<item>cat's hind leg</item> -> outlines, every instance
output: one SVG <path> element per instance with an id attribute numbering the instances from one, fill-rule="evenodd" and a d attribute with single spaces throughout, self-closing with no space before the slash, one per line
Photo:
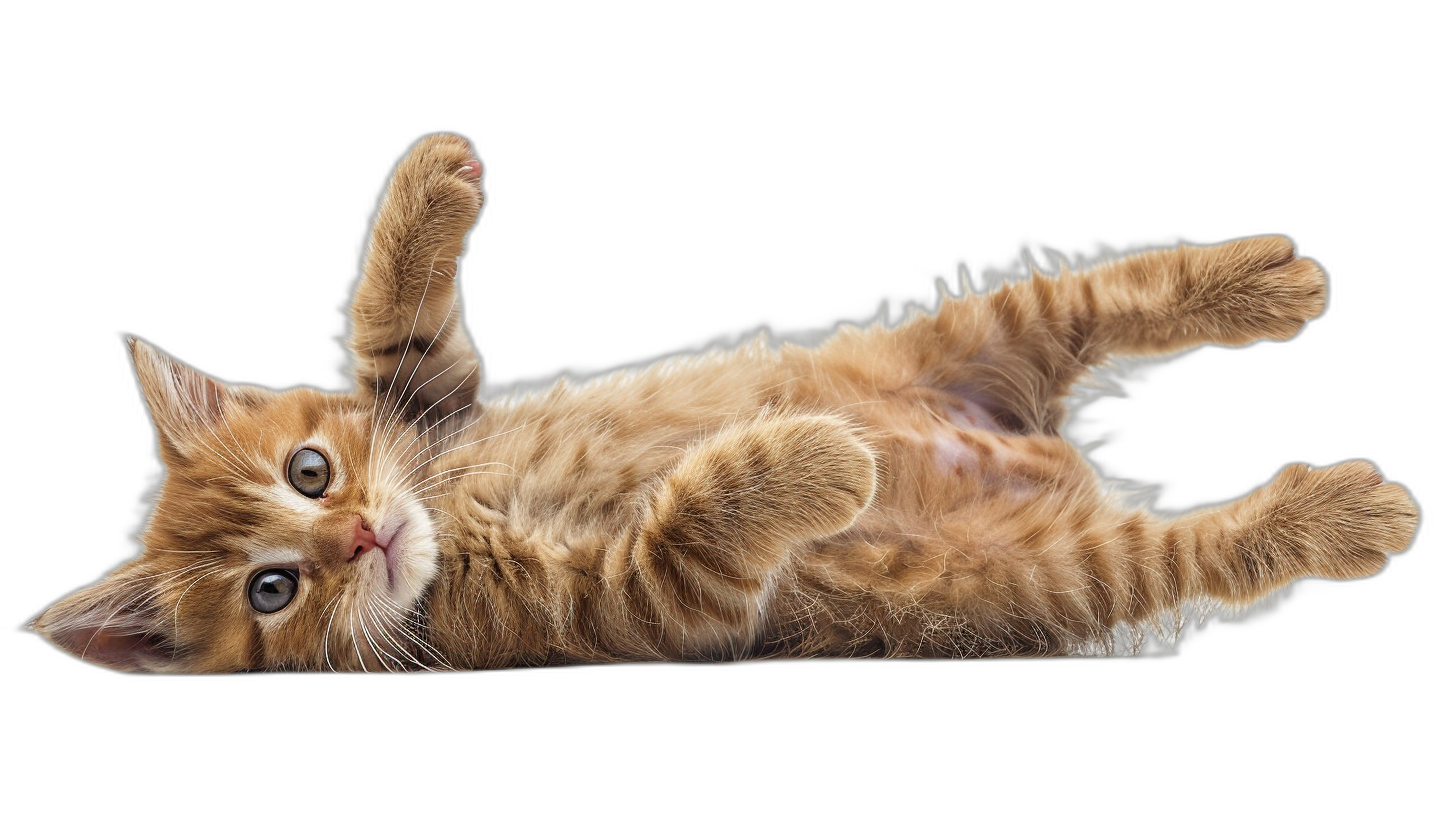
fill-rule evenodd
<path id="1" fill-rule="evenodd" d="M 1234 603 L 1251 602 L 1302 576 L 1347 579 L 1373 575 L 1383 567 L 1389 555 L 1403 551 L 1412 540 L 1418 521 L 1418 511 L 1404 487 L 1386 482 L 1369 462 L 1355 460 L 1328 467 L 1288 466 L 1268 485 L 1238 501 L 1173 521 L 1164 533 L 1171 545 L 1191 547 L 1197 558 L 1196 584 L 1201 594 Z"/>
<path id="2" fill-rule="evenodd" d="M 457 417 L 473 405 L 481 378 L 478 358 L 462 326 L 455 277 L 463 243 L 482 206 L 481 166 L 463 137 L 439 133 L 420 140 L 399 164 L 380 205 L 366 253 L 363 274 L 352 304 L 349 344 L 355 357 L 354 376 L 360 392 L 374 397 L 386 412 L 408 421 Z"/>
<path id="3" fill-rule="evenodd" d="M 802 544 L 847 530 L 870 504 L 876 485 L 876 457 L 851 423 L 831 415 L 777 415 L 733 425 L 692 446 L 649 495 L 640 527 L 608 553 L 606 571 L 613 596 L 634 607 L 628 619 L 607 628 L 619 632 L 641 632 L 652 641 L 645 650 L 671 657 L 733 655 L 747 649 L 764 612 L 765 595 Z M 625 651 L 642 653 L 644 648 L 628 646 Z"/>
<path id="4" fill-rule="evenodd" d="M 1288 239 L 1267 235 L 1210 246 L 1185 245 L 1130 255 L 1083 271 L 1033 276 L 984 295 L 945 299 L 936 314 L 919 316 L 896 328 L 844 331 L 823 346 L 822 363 L 849 370 L 851 378 L 874 381 L 885 391 L 928 386 L 953 395 L 989 412 L 1007 430 L 1030 433 L 1054 433 L 1066 415 L 1062 400 L 1088 368 L 1120 354 L 1167 354 L 1205 343 L 1236 345 L 1263 339 L 1286 339 L 1325 308 L 1325 277 L 1314 261 L 1297 257 Z"/>
<path id="5" fill-rule="evenodd" d="M 1062 581 L 1037 588 L 1042 598 L 1026 600 L 1026 607 L 1067 609 L 1068 630 L 1100 634 L 1096 639 L 1109 644 L 1113 626 L 1146 624 L 1188 602 L 1208 599 L 1237 606 L 1254 602 L 1303 577 L 1346 579 L 1370 576 L 1381 570 L 1389 556 L 1409 546 L 1418 522 L 1418 512 L 1407 491 L 1398 484 L 1386 483 L 1371 463 L 1355 460 L 1320 469 L 1298 464 L 1287 467 L 1268 485 L 1229 503 L 1168 520 L 1131 512 L 1099 536 L 1074 535 L 1051 540 L 1045 548 L 1029 543 L 1043 561 L 1044 573 L 1062 575 Z"/>
<path id="6" fill-rule="evenodd" d="M 1235 605 L 1251 603 L 1302 577 L 1353 578 L 1372 575 L 1412 541 L 1418 512 L 1402 486 L 1385 483 L 1369 463 L 1354 461 L 1316 470 L 1302 465 L 1287 467 L 1271 484 L 1228 504 L 1170 519 L 1115 506 L 1096 487 L 1043 496 L 1009 506 L 984 505 L 937 518 L 933 531 L 907 539 L 893 525 L 846 536 L 813 552 L 800 585 L 807 591 L 782 601 L 786 617 L 808 622 L 782 636 L 804 654 L 878 654 L 928 657 L 1038 655 L 1114 649 L 1119 627 L 1156 626 L 1180 614 L 1185 604 L 1209 600 Z"/>
<path id="7" fill-rule="evenodd" d="M 1274 235 L 1235 240 L 1212 246 L 1185 245 L 1133 254 L 1072 275 L 1062 287 L 1081 296 L 1070 298 L 1072 309 L 1088 322 L 1088 341 L 1105 354 L 1167 354 L 1205 343 L 1239 345 L 1265 339 L 1286 340 L 1325 308 L 1326 285 L 1323 273 L 1314 261 L 1296 256 L 1293 244 L 1282 236 Z"/>

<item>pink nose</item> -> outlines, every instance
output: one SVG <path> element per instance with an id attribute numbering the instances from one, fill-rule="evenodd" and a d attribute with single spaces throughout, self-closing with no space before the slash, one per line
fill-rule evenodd
<path id="1" fill-rule="evenodd" d="M 379 546 L 371 527 L 361 516 L 356 516 L 349 560 L 351 561 Z"/>

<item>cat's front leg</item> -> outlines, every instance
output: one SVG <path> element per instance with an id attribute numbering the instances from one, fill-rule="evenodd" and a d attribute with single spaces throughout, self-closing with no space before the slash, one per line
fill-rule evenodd
<path id="1" fill-rule="evenodd" d="M 481 378 L 478 358 L 462 326 L 455 277 L 464 240 L 483 204 L 480 166 L 465 139 L 444 133 L 421 139 L 401 161 L 381 203 L 365 257 L 364 272 L 351 308 L 352 325 L 349 343 L 355 357 L 355 380 L 361 392 L 374 397 L 384 412 L 407 421 L 458 417 L 473 405 Z"/>
<path id="2" fill-rule="evenodd" d="M 640 594 L 659 634 L 659 648 L 670 656 L 707 656 L 750 643 L 759 621 L 765 593 L 802 544 L 847 530 L 872 501 L 876 483 L 876 458 L 853 425 L 836 416 L 771 416 L 728 427 L 691 448 L 651 493 L 641 528 L 612 555 L 612 571 L 629 594 Z"/>

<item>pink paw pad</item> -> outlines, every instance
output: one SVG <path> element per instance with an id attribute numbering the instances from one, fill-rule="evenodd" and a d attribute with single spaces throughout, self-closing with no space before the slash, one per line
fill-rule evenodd
<path id="1" fill-rule="evenodd" d="M 480 178 L 482 174 L 482 165 L 478 160 L 472 159 L 463 164 L 457 171 L 457 174 L 467 178 L 474 179 Z"/>

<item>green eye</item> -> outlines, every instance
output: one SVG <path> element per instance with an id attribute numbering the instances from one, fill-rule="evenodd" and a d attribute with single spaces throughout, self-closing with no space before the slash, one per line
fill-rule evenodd
<path id="1" fill-rule="evenodd" d="M 288 480 L 293 488 L 306 497 L 317 498 L 323 495 L 329 483 L 330 475 L 328 460 L 319 451 L 309 448 L 304 448 L 295 453 L 291 459 L 288 468 Z"/>

